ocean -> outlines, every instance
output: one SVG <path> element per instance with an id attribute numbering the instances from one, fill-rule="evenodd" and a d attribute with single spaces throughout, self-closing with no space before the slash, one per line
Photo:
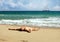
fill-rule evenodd
<path id="1" fill-rule="evenodd" d="M 17 25 L 24 25 L 33 26 L 46 27 L 60 27 L 60 11 L 0 11 L 0 24 L 4 24 Z"/>

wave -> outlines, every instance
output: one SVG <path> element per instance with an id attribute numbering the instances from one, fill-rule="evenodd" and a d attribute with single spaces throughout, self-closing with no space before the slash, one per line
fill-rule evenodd
<path id="1" fill-rule="evenodd" d="M 46 27 L 44 26 L 51 27 L 60 27 L 60 18 L 58 17 L 51 17 L 47 18 L 41 18 L 31 19 L 27 19 L 15 20 L 8 20 L 4 19 L 0 20 L 0 24 L 4 24 L 17 25 L 24 25 L 33 26 L 37 26 L 42 27 L 42 26 Z"/>

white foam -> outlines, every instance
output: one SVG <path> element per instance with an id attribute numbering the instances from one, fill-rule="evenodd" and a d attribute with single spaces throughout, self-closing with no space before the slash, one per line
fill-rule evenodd
<path id="1" fill-rule="evenodd" d="M 15 25 L 13 24 L 18 25 L 25 25 L 38 26 L 42 26 L 55 27 L 60 27 L 60 18 L 58 18 L 54 17 L 56 18 L 49 17 L 51 18 L 46 18 L 34 19 L 29 19 L 17 20 L 6 20 L 4 19 L 0 20 L 0 24 L 8 24 Z"/>

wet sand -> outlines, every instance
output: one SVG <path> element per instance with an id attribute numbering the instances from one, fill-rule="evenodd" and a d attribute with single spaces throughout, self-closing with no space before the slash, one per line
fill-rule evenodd
<path id="1" fill-rule="evenodd" d="M 45 29 L 41 27 L 40 30 L 36 31 L 33 31 L 30 33 L 25 32 L 17 31 L 8 30 L 8 28 L 18 28 L 20 26 L 12 25 L 0 25 L 0 42 L 60 42 L 60 29 L 56 29 L 55 27 L 55 29 L 53 28 L 49 29 L 51 28 L 45 28 Z"/>

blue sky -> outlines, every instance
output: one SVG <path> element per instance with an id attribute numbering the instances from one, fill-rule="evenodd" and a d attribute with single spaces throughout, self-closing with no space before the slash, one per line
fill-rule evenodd
<path id="1" fill-rule="evenodd" d="M 47 10 L 56 11 L 60 11 L 60 0 L 0 0 L 0 11 L 38 11 Z"/>

